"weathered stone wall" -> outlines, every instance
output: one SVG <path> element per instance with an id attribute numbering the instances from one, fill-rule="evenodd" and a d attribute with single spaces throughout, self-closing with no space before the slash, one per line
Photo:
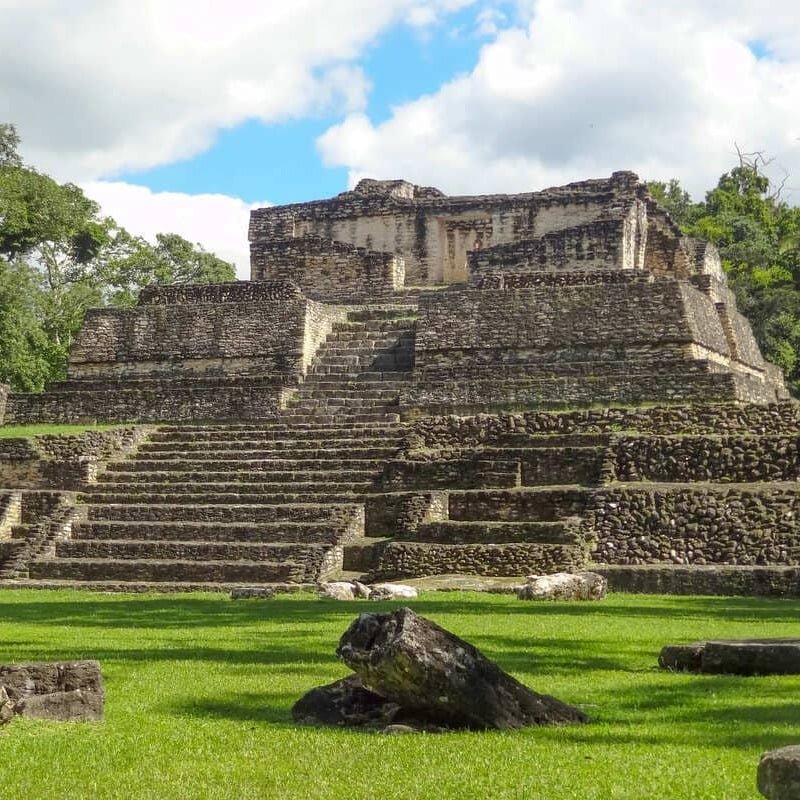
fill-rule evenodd
<path id="1" fill-rule="evenodd" d="M 483 277 L 494 272 L 506 272 L 519 273 L 566 269 L 595 270 L 636 269 L 643 266 L 635 260 L 635 250 L 625 246 L 626 222 L 622 219 L 601 219 L 587 224 L 548 234 L 536 240 L 524 240 L 473 250 L 466 255 L 471 284 L 479 283 Z"/>
<path id="2" fill-rule="evenodd" d="M 613 435 L 611 446 L 613 452 L 615 479 L 621 481 L 681 482 L 698 481 L 722 482 L 797 481 L 800 477 L 800 435 L 728 435 L 724 436 L 686 435 L 674 437 Z"/>
<path id="3" fill-rule="evenodd" d="M 155 285 L 145 287 L 140 291 L 138 306 L 165 305 L 197 305 L 227 303 L 239 304 L 244 303 L 267 303 L 284 301 L 297 298 L 301 293 L 298 286 L 286 281 L 267 281 L 263 282 L 245 281 L 236 281 L 227 283 Z"/>
<path id="4" fill-rule="evenodd" d="M 288 383 L 301 373 L 306 301 L 301 294 L 270 302 L 166 305 L 156 304 L 123 309 L 93 309 L 88 312 L 70 356 L 68 378 L 96 378 L 166 376 L 172 377 L 212 375 L 276 375 Z"/>
<path id="5" fill-rule="evenodd" d="M 689 406 L 667 406 L 647 408 L 616 408 L 590 409 L 560 413 L 529 411 L 513 414 L 483 414 L 469 417 L 434 416 L 417 419 L 410 428 L 405 449 L 453 449 L 502 444 L 511 438 L 518 443 L 521 437 L 554 433 L 565 434 L 588 433 L 619 433 L 627 431 L 666 436 L 680 434 L 755 434 L 785 436 L 800 434 L 800 403 L 785 402 L 766 405 L 704 404 Z"/>
<path id="6" fill-rule="evenodd" d="M 654 594 L 738 596 L 800 597 L 800 568 L 780 567 L 699 566 L 695 564 L 683 567 L 671 565 L 625 566 L 599 566 L 591 568 L 607 578 L 611 591 Z"/>
<path id="7" fill-rule="evenodd" d="M 797 528 L 800 517 L 800 497 L 792 486 L 767 486 L 744 489 L 711 487 L 631 487 L 605 489 L 595 494 L 588 531 L 596 537 L 592 559 L 600 563 L 621 564 L 673 563 L 678 564 L 779 564 L 792 565 L 800 563 L 800 547 L 797 542 Z"/>
<path id="8" fill-rule="evenodd" d="M 311 236 L 301 238 L 283 239 L 254 242 L 251 249 L 251 272 L 254 280 L 288 280 L 294 282 L 312 299 L 337 302 L 350 302 L 385 299 L 404 286 L 404 261 L 391 253 L 370 251 L 361 247 Z"/>
<path id="9" fill-rule="evenodd" d="M 79 490 L 94 480 L 102 463 L 112 458 L 121 456 L 135 448 L 150 431 L 144 427 L 127 427 L 103 431 L 88 431 L 73 435 L 47 435 L 25 438 L 0 439 L 0 485 L 20 489 L 50 488 Z"/>
<path id="10" fill-rule="evenodd" d="M 553 232 L 594 222 L 601 217 L 627 219 L 634 203 L 645 190 L 633 173 L 616 173 L 610 179 L 586 181 L 531 194 L 472 197 L 446 197 L 437 191 L 400 182 L 363 182 L 355 189 L 330 200 L 261 209 L 251 212 L 249 237 L 251 244 L 313 235 L 401 256 L 405 262 L 407 284 L 416 286 L 467 281 L 467 254 L 475 249 L 523 240 L 536 239 Z"/>

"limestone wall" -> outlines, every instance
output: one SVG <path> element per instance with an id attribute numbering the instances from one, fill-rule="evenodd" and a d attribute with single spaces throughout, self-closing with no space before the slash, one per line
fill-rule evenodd
<path id="1" fill-rule="evenodd" d="M 289 280 L 298 285 L 307 296 L 319 300 L 354 302 L 360 300 L 376 300 L 389 297 L 404 285 L 404 259 L 387 252 L 376 252 L 352 245 L 311 236 L 300 238 L 278 239 L 253 243 L 251 250 L 251 273 L 254 280 Z"/>
<path id="2" fill-rule="evenodd" d="M 797 521 L 800 517 L 800 497 L 792 486 L 772 486 L 722 489 L 707 487 L 639 487 L 633 484 L 625 487 L 605 489 L 594 497 L 591 530 L 596 539 L 592 557 L 596 562 L 614 564 L 646 564 L 650 563 L 751 565 L 755 564 L 800 564 L 800 552 L 797 545 Z"/>
<path id="3" fill-rule="evenodd" d="M 586 181 L 535 193 L 473 197 L 446 197 L 437 191 L 399 182 L 362 182 L 356 189 L 329 200 L 260 209 L 251 213 L 249 237 L 256 254 L 262 243 L 292 238 L 315 236 L 401 256 L 405 262 L 406 284 L 417 285 L 464 282 L 468 279 L 467 256 L 477 245 L 481 248 L 539 238 L 557 231 L 593 223 L 602 217 L 627 219 L 641 186 L 633 173 L 617 173 L 609 179 Z"/>

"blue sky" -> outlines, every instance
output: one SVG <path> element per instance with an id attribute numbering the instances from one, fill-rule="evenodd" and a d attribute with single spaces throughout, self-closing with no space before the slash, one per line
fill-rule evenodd
<path id="1" fill-rule="evenodd" d="M 153 190 L 190 193 L 209 192 L 237 196 L 248 202 L 256 202 L 266 197 L 278 204 L 299 202 L 333 195 L 347 189 L 348 169 L 324 166 L 316 145 L 317 138 L 342 118 L 332 110 L 309 117 L 268 124 L 253 120 L 220 132 L 211 148 L 195 157 L 142 171 L 121 172 L 113 178 L 145 186 Z M 368 48 L 359 61 L 371 84 L 365 112 L 374 124 L 380 124 L 391 117 L 391 109 L 436 91 L 445 82 L 472 69 L 477 61 L 480 47 L 487 39 L 476 30 L 475 8 L 469 7 L 424 30 L 408 24 L 399 24 L 381 34 Z"/>

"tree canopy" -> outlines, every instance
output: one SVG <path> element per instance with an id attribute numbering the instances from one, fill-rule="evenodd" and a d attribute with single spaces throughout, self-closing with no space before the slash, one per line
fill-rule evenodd
<path id="1" fill-rule="evenodd" d="M 752 156 L 740 155 L 739 164 L 719 178 L 717 186 L 707 192 L 704 201 L 694 203 L 677 180 L 649 183 L 651 194 L 666 207 L 685 233 L 711 241 L 718 247 L 729 282 L 736 295 L 740 311 L 748 318 L 764 356 L 784 369 L 792 394 L 800 395 L 800 208 L 788 204 L 781 196 L 781 187 L 775 187 L 763 173 L 764 161 L 758 153 Z"/>
<path id="2" fill-rule="evenodd" d="M 154 244 L 129 233 L 112 219 L 101 215 L 100 207 L 75 184 L 61 184 L 24 163 L 18 152 L 19 138 L 13 125 L 4 123 L 0 125 L 0 383 L 9 383 L 16 390 L 36 391 L 65 374 L 69 349 L 88 307 L 107 305 L 130 305 L 136 302 L 140 289 L 150 284 L 206 283 L 235 280 L 235 267 L 174 233 L 159 233 Z"/>

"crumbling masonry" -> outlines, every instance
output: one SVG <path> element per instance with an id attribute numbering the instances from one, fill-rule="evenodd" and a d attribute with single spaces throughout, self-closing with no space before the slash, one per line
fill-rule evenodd
<path id="1" fill-rule="evenodd" d="M 684 236 L 631 172 L 529 194 L 456 197 L 401 181 L 367 181 L 330 200 L 256 210 L 251 217 L 252 282 L 147 288 L 135 308 L 90 311 L 70 357 L 68 377 L 39 395 L 0 394 L 6 422 L 138 422 L 119 432 L 0 444 L 0 551 L 0 578 L 18 584 L 140 588 L 221 587 L 256 583 L 309 584 L 346 571 L 377 579 L 448 573 L 519 575 L 596 565 L 619 589 L 800 594 L 797 479 L 800 472 L 800 413 L 788 398 L 780 371 L 762 358 L 747 321 L 739 314 L 713 246 Z"/>

